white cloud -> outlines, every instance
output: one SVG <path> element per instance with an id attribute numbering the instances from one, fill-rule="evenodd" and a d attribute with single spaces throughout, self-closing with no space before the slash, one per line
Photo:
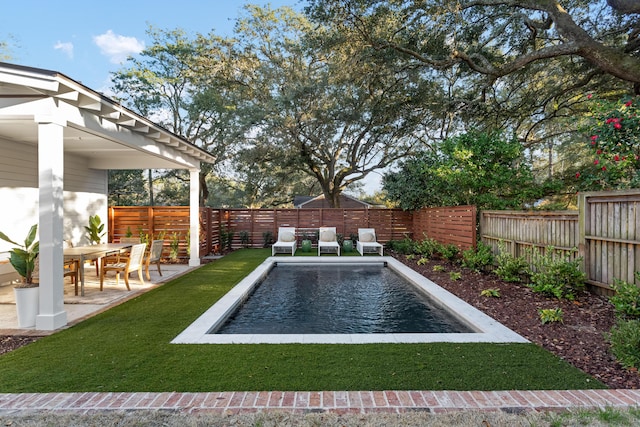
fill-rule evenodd
<path id="1" fill-rule="evenodd" d="M 129 55 L 140 53 L 144 48 L 144 42 L 138 40 L 134 37 L 128 37 L 115 34 L 109 29 L 106 33 L 93 37 L 94 42 L 100 49 L 102 54 L 108 56 L 111 62 L 117 64 L 123 63 Z"/>
<path id="2" fill-rule="evenodd" d="M 53 46 L 55 50 L 59 50 L 66 54 L 69 58 L 73 58 L 73 53 L 74 47 L 73 43 L 69 42 L 61 42 L 59 41 Z"/>

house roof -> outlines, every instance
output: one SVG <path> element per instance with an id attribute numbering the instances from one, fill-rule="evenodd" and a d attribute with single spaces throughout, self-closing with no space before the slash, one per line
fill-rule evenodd
<path id="1" fill-rule="evenodd" d="M 317 196 L 294 196 L 294 208 L 300 208 L 307 204 L 311 203 L 315 201 L 324 200 L 326 196 L 322 195 Z M 345 199 L 348 199 L 363 205 L 366 207 L 372 207 L 372 205 L 366 202 L 357 199 L 346 194 L 343 193 L 339 196 Z"/>
<path id="2" fill-rule="evenodd" d="M 0 137 L 29 144 L 38 144 L 38 123 L 54 121 L 64 126 L 64 151 L 86 158 L 88 167 L 98 169 L 194 168 L 198 168 L 200 162 L 213 163 L 215 158 L 192 143 L 126 108 L 109 98 L 58 72 L 0 62 Z"/>

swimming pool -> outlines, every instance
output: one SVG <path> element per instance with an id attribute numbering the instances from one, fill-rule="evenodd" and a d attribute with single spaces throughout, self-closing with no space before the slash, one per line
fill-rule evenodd
<path id="1" fill-rule="evenodd" d="M 364 257 L 360 258 L 348 257 L 339 258 L 335 257 L 269 257 L 171 342 L 173 343 L 221 344 L 248 343 L 338 343 L 342 344 L 387 343 L 454 342 L 493 342 L 497 343 L 516 342 L 529 342 L 522 337 L 406 266 L 391 257 Z M 279 268 L 311 263 L 316 264 L 343 266 L 367 266 L 383 264 L 399 276 L 405 279 L 420 291 L 426 293 L 433 302 L 454 314 L 457 319 L 469 328 L 470 332 L 422 333 L 418 332 L 398 333 L 241 333 L 218 334 L 210 333 L 225 323 L 228 319 L 253 291 L 275 265 Z"/>

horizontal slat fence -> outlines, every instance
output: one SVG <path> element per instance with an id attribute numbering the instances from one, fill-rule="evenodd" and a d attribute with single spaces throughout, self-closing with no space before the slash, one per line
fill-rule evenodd
<path id="1" fill-rule="evenodd" d="M 376 228 L 377 240 L 382 243 L 414 236 L 419 239 L 423 238 L 423 230 L 432 238 L 443 238 L 442 243 L 454 243 L 465 249 L 473 245 L 475 238 L 475 215 L 468 206 L 463 209 L 453 208 L 449 211 L 445 209 L 429 210 L 429 213 L 403 211 L 399 209 L 377 209 L 357 208 L 335 209 L 225 209 L 200 208 L 200 251 L 202 255 L 220 252 L 223 236 L 232 233 L 232 248 L 242 248 L 241 234 L 248 234 L 248 247 L 256 248 L 265 246 L 265 234 L 269 232 L 275 241 L 279 227 L 296 227 L 299 231 L 298 240 L 302 239 L 304 234 L 313 232 L 322 226 L 336 227 L 337 232 L 346 238 L 357 234 L 358 228 Z M 175 234 L 180 240 L 180 258 L 188 257 L 187 250 L 188 244 L 186 240 L 189 228 L 189 206 L 172 207 L 157 206 L 153 207 L 109 207 L 109 241 L 114 242 L 130 233 L 136 236 L 143 235 L 155 237 L 164 236 L 166 248 Z M 460 226 L 463 215 L 467 223 L 465 227 Z M 446 221 L 442 227 L 437 227 L 437 221 Z M 413 230 L 416 225 L 420 228 L 418 234 Z M 429 215 L 435 216 L 429 220 Z"/>
<path id="2" fill-rule="evenodd" d="M 432 238 L 444 244 L 453 244 L 458 246 L 462 251 L 476 246 L 476 216 L 477 214 L 475 206 L 458 206 L 456 207 L 447 207 L 425 208 L 415 212 L 413 223 L 414 236 L 418 241 L 424 237 Z"/>

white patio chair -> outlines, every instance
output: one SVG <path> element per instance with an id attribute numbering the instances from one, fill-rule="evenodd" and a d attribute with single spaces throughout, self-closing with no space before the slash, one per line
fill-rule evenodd
<path id="1" fill-rule="evenodd" d="M 151 280 L 151 278 L 149 270 L 150 264 L 156 264 L 159 276 L 162 276 L 161 268 L 160 265 L 161 261 L 164 242 L 163 240 L 153 240 L 148 254 L 145 260 L 144 264 L 145 272 L 147 280 Z"/>
<path id="2" fill-rule="evenodd" d="M 359 228 L 358 231 L 358 239 L 356 245 L 357 251 L 363 256 L 365 252 L 370 253 L 377 253 L 381 256 L 383 256 L 383 245 L 377 242 L 376 239 L 375 229 L 371 228 Z"/>
<path id="3" fill-rule="evenodd" d="M 278 236 L 278 240 L 272 246 L 272 256 L 280 252 L 288 253 L 290 252 L 292 256 L 294 255 L 297 247 L 296 231 L 296 227 L 279 227 Z"/>
<path id="4" fill-rule="evenodd" d="M 336 252 L 339 257 L 340 253 L 340 246 L 337 240 L 336 227 L 319 227 L 318 252 L 319 257 L 323 251 L 323 248 L 327 252 Z"/>
<path id="5" fill-rule="evenodd" d="M 102 267 L 100 270 L 100 289 L 102 292 L 104 277 L 108 271 L 116 271 L 116 285 L 119 285 L 119 274 L 123 271 L 127 290 L 130 290 L 129 281 L 129 274 L 133 272 L 137 271 L 140 282 L 144 285 L 143 275 L 142 271 L 143 267 L 143 261 L 146 248 L 146 243 L 132 245 L 131 251 L 126 256 L 121 256 L 117 263 L 107 264 L 103 261 Z"/>

